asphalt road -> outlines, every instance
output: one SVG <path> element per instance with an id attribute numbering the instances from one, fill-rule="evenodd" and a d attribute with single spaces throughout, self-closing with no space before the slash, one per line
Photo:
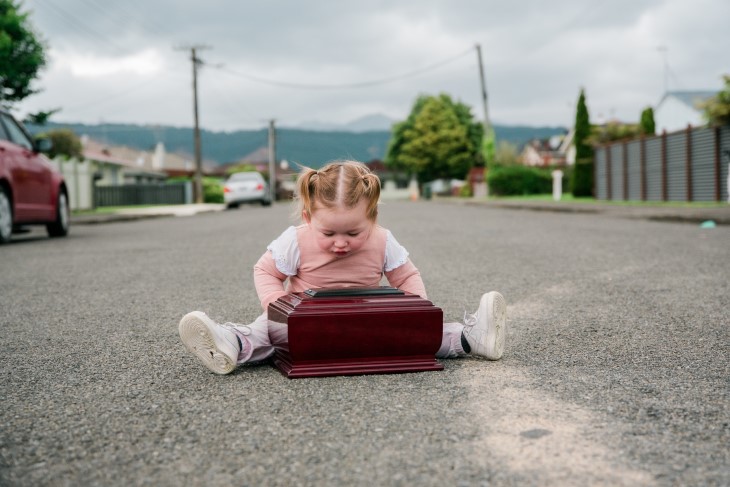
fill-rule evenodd
<path id="1" fill-rule="evenodd" d="M 499 363 L 469 358 L 444 361 L 445 371 L 411 374 L 288 380 L 268 364 L 247 366 L 224 378 L 210 373 L 185 351 L 177 335 L 177 322 L 188 311 L 200 309 L 223 321 L 248 321 L 260 313 L 250 271 L 267 244 L 288 225 L 290 207 L 255 207 L 204 215 L 74 227 L 69 238 L 52 240 L 35 231 L 0 249 L 0 485 L 441 485 L 730 485 L 729 344 L 730 228 L 702 229 L 695 224 L 620 219 L 605 215 L 535 212 L 422 202 L 388 202 L 381 207 L 381 223 L 392 230 L 422 271 L 430 297 L 451 320 L 473 311 L 482 292 L 498 289 L 508 298 L 509 330 L 506 355 Z"/>

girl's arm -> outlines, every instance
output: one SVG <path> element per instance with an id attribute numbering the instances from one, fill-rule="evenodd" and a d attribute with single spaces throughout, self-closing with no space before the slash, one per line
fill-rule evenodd
<path id="1" fill-rule="evenodd" d="M 415 294 L 427 300 L 426 290 L 419 271 L 409 258 L 404 264 L 390 271 L 386 271 L 385 275 L 390 285 L 397 288 L 410 293 Z"/>
<path id="2" fill-rule="evenodd" d="M 284 288 L 284 282 L 288 277 L 277 269 L 275 262 L 270 251 L 266 251 L 254 266 L 254 284 L 263 309 L 267 312 L 269 304 L 275 301 L 280 297 L 287 294 Z"/>

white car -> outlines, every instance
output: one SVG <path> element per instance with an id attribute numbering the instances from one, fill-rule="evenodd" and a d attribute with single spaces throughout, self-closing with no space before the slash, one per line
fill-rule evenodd
<path id="1" fill-rule="evenodd" d="M 261 174 L 257 172 L 239 172 L 231 175 L 224 183 L 224 202 L 228 208 L 236 208 L 242 203 L 261 203 L 264 207 L 271 204 L 270 194 L 268 185 Z"/>

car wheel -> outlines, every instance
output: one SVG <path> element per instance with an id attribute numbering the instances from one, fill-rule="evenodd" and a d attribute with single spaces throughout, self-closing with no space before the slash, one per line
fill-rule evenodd
<path id="1" fill-rule="evenodd" d="M 8 196 L 4 188 L 0 187 L 0 244 L 6 243 L 10 241 L 13 229 L 12 207 Z"/>
<path id="2" fill-rule="evenodd" d="M 227 204 L 227 209 L 235 209 L 239 208 L 239 203 L 231 203 Z"/>
<path id="3" fill-rule="evenodd" d="M 261 201 L 262 206 L 269 206 L 271 205 L 271 201 L 267 199 L 265 199 Z"/>
<path id="4" fill-rule="evenodd" d="M 69 211 L 66 194 L 61 191 L 58 197 L 56 216 L 56 220 L 52 223 L 46 224 L 47 231 L 50 237 L 60 237 L 68 235 L 69 225 Z"/>

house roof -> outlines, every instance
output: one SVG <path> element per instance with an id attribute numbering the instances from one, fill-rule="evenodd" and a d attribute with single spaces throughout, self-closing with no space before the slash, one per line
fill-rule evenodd
<path id="1" fill-rule="evenodd" d="M 252 164 L 261 163 L 269 163 L 269 151 L 267 146 L 263 146 L 248 154 L 239 160 L 237 163 L 248 163 Z"/>
<path id="2" fill-rule="evenodd" d="M 664 96 L 658 105 L 661 105 L 664 100 L 668 98 L 675 98 L 691 108 L 698 111 L 701 110 L 700 105 L 718 93 L 714 91 L 669 91 Z"/>
<path id="3" fill-rule="evenodd" d="M 162 170 L 191 170 L 195 168 L 191 158 L 181 154 L 163 152 L 164 161 L 162 168 L 154 167 L 153 161 L 154 152 L 141 150 L 119 145 L 110 145 L 83 135 L 82 140 L 84 157 L 97 161 L 122 165 L 144 171 L 158 173 Z M 203 170 L 211 171 L 218 166 L 210 161 L 203 161 Z"/>

